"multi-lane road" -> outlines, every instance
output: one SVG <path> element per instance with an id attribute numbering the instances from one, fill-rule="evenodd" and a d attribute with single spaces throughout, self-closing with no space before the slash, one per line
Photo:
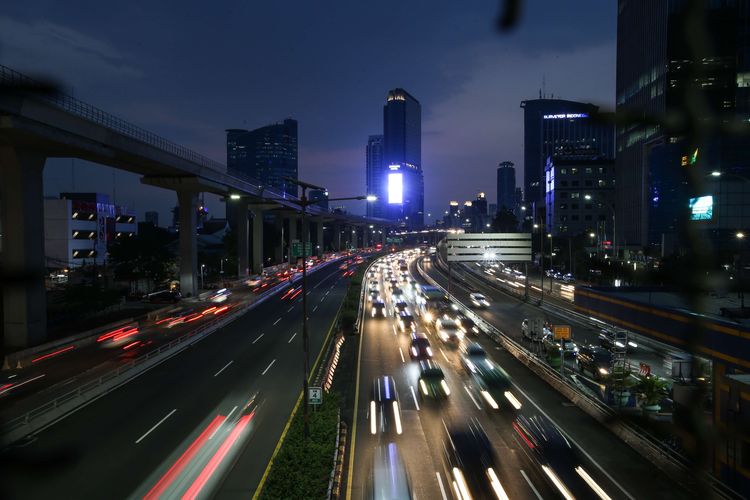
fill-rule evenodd
<path id="1" fill-rule="evenodd" d="M 235 321 L 206 337 L 116 390 L 96 400 L 24 442 L 4 451 L 0 495 L 4 498 L 104 498 L 178 496 L 193 498 L 211 493 L 220 498 L 250 498 L 257 487 L 289 416 L 301 392 L 302 375 L 301 296 L 281 293 L 258 305 Z M 320 350 L 345 293 L 347 281 L 337 264 L 325 266 L 308 278 L 308 305 L 310 348 L 313 358 Z"/>
<path id="2" fill-rule="evenodd" d="M 535 452 L 513 424 L 518 416 L 544 419 L 557 425 L 573 445 L 580 465 L 609 498 L 684 497 L 686 493 L 606 429 L 572 405 L 524 366 L 484 336 L 469 336 L 466 340 L 480 343 L 490 359 L 502 366 L 512 377 L 514 390 L 522 406 L 518 412 L 493 410 L 479 395 L 476 385 L 461 363 L 459 349 L 442 342 L 436 334 L 434 323 L 425 321 L 424 316 L 417 317 L 417 330 L 427 335 L 432 346 L 434 359 L 442 368 L 451 394 L 442 402 L 429 401 L 420 397 L 418 364 L 409 357 L 409 336 L 398 329 L 392 315 L 393 300 L 381 274 L 377 277 L 389 316 L 375 319 L 366 313 L 362 332 L 358 371 L 358 391 L 353 444 L 347 471 L 347 498 L 368 498 L 372 483 L 373 455 L 378 445 L 394 442 L 403 458 L 415 498 L 458 498 L 444 451 L 446 429 L 476 419 L 486 433 L 498 458 L 497 475 L 508 498 L 560 498 L 559 489 L 543 470 L 536 458 Z M 370 409 L 373 380 L 386 375 L 393 378 L 399 394 L 403 433 L 382 432 L 378 425 L 372 433 Z M 505 296 L 505 307 L 486 311 L 487 319 L 496 325 L 516 321 L 517 312 L 509 317 L 505 312 L 518 307 L 518 302 Z M 417 270 L 416 258 L 409 265 L 411 276 L 421 285 L 426 284 Z M 418 311 L 413 290 L 405 295 L 410 311 Z M 433 279 L 444 280 L 444 276 L 426 264 Z M 598 498 L 593 489 L 588 489 L 580 498 Z M 459 299 L 468 299 L 466 290 L 459 293 Z"/>

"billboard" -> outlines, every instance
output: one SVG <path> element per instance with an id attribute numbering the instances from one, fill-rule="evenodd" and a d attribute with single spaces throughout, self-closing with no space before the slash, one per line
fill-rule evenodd
<path id="1" fill-rule="evenodd" d="M 713 216 L 713 195 L 707 195 L 695 198 L 690 198 L 689 202 L 690 212 L 690 219 L 695 221 L 702 220 L 711 220 Z"/>
<path id="2" fill-rule="evenodd" d="M 477 262 L 482 261 L 531 262 L 531 233 L 465 233 L 463 234 L 450 234 L 446 236 L 446 258 L 448 262 Z"/>
<path id="3" fill-rule="evenodd" d="M 388 175 L 388 204 L 399 204 L 403 203 L 403 174 L 396 172 L 390 172 Z"/>

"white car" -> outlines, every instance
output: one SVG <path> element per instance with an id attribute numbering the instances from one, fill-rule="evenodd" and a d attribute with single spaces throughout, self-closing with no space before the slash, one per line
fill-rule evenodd
<path id="1" fill-rule="evenodd" d="M 436 325 L 437 334 L 443 342 L 459 342 L 464 338 L 465 332 L 458 322 L 446 316 L 437 320 Z"/>
<path id="2" fill-rule="evenodd" d="M 483 294 L 479 293 L 471 293 L 469 296 L 471 303 L 474 307 L 480 308 L 484 308 L 489 307 L 489 302 Z"/>

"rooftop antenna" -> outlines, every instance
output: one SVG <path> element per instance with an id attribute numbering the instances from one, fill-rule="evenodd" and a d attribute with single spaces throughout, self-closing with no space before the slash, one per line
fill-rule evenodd
<path id="1" fill-rule="evenodd" d="M 547 99 L 546 98 L 546 81 L 545 76 L 543 73 L 542 82 L 542 92 L 543 98 Z"/>

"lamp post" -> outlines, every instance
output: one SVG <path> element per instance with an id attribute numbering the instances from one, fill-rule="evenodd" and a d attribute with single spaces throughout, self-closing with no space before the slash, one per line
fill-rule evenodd
<path id="1" fill-rule="evenodd" d="M 539 305 L 542 305 L 543 301 L 544 289 L 544 246 L 544 224 L 540 222 L 541 223 L 534 223 L 533 226 L 534 229 L 539 229 L 540 237 L 540 300 Z"/>
<path id="2" fill-rule="evenodd" d="M 309 341 L 307 319 L 307 295 L 306 254 L 305 247 L 309 237 L 309 233 L 306 226 L 306 214 L 308 206 L 316 202 L 307 199 L 307 189 L 325 189 L 290 177 L 285 181 L 298 185 L 302 190 L 301 198 L 297 201 L 287 200 L 299 205 L 301 212 L 301 223 L 303 232 L 301 246 L 302 270 L 302 310 L 303 322 L 302 326 L 303 348 L 303 398 L 305 398 L 303 409 L 304 431 L 304 438 L 309 437 L 309 410 L 307 401 L 309 370 Z M 329 198 L 328 201 L 365 200 L 374 202 L 377 198 L 371 195 L 361 196 L 337 198 Z"/>
<path id="3" fill-rule="evenodd" d="M 204 276 L 205 264 L 201 264 L 201 289 L 204 289 Z"/>
<path id="4" fill-rule="evenodd" d="M 738 275 L 739 292 L 741 303 L 741 311 L 745 312 L 744 311 L 744 299 L 743 276 L 742 246 L 742 243 L 745 237 L 745 233 L 738 231 L 735 236 L 738 242 L 738 268 L 739 266 Z"/>

